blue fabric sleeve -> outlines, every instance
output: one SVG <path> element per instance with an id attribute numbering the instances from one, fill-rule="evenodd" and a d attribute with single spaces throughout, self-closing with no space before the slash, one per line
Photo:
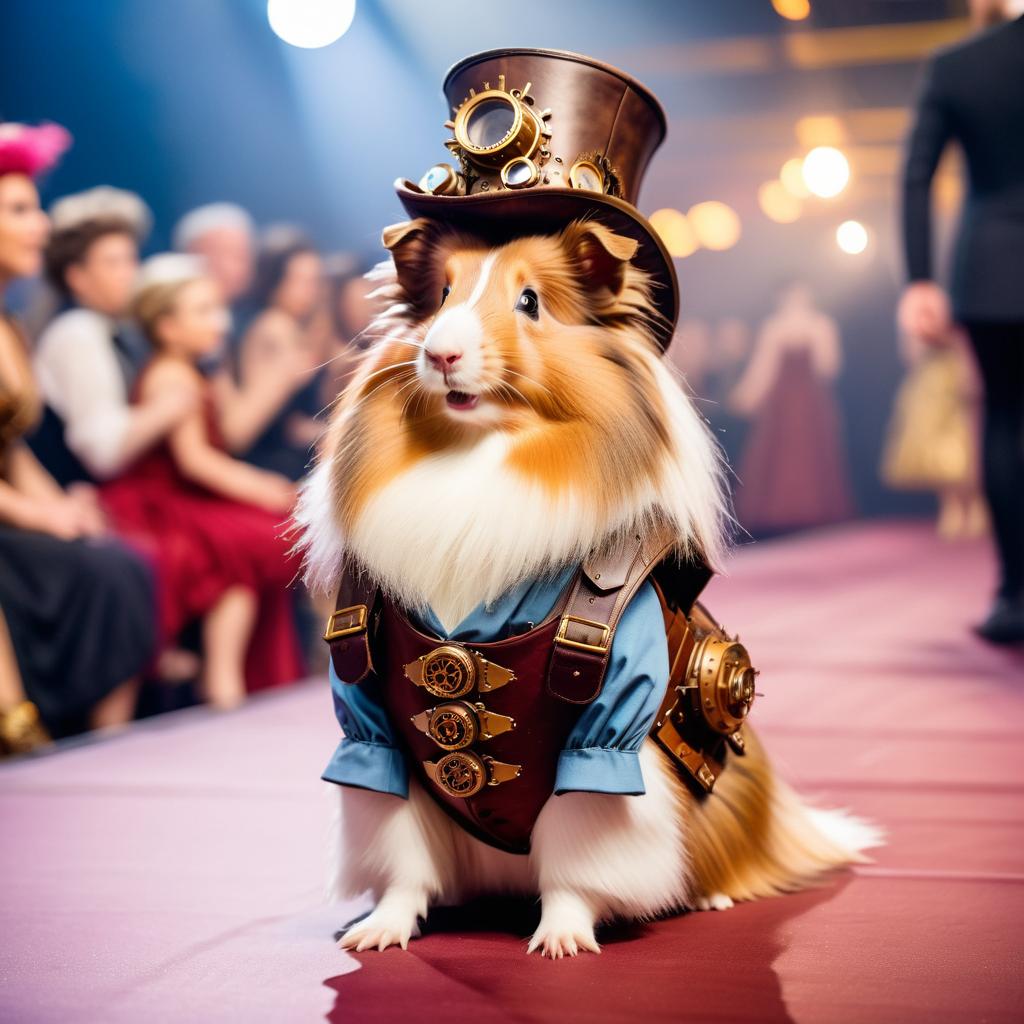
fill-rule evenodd
<path id="1" fill-rule="evenodd" d="M 652 725 L 665 693 L 669 677 L 668 650 L 660 601 L 652 585 L 646 581 L 624 611 L 614 635 L 608 668 L 601 694 L 585 708 L 573 729 L 559 758 L 554 792 L 557 796 L 570 791 L 582 791 L 634 795 L 644 794 L 645 790 L 639 759 L 639 750 Z"/>
<path id="2" fill-rule="evenodd" d="M 343 730 L 344 736 L 322 775 L 324 780 L 344 785 L 356 786 L 408 798 L 408 768 L 402 751 L 397 747 L 380 695 L 380 682 L 372 672 L 358 684 L 347 684 L 340 681 L 331 664 L 329 674 L 336 717 Z"/>

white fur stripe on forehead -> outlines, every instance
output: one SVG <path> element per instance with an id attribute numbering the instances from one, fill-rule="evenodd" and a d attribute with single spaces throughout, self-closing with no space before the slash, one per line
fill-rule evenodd
<path id="1" fill-rule="evenodd" d="M 482 298 L 486 289 L 493 265 L 497 256 L 497 252 L 491 251 L 485 258 L 482 263 L 479 275 L 469 299 L 465 303 L 469 308 L 473 308 Z"/>

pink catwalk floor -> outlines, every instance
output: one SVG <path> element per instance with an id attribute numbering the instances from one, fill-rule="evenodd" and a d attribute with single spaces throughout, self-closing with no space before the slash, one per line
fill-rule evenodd
<path id="1" fill-rule="evenodd" d="M 537 911 L 521 906 L 439 913 L 408 952 L 342 954 L 331 935 L 367 905 L 326 908 L 320 902 L 327 797 L 318 776 L 336 741 L 329 696 L 322 680 L 255 701 L 239 712 L 221 716 L 198 709 L 145 724 L 121 736 L 0 769 L 0 1020 L 14 1022 L 371 1022 L 504 1024 L 693 1021 L 899 1022 L 1018 1022 L 1024 1018 L 1021 942 L 1024 913 L 1024 657 L 976 643 L 964 625 L 984 608 L 993 570 L 984 544 L 940 545 L 926 526 L 862 525 L 745 549 L 709 592 L 709 604 L 748 643 L 763 671 L 756 720 L 784 774 L 810 796 L 876 818 L 890 833 L 874 864 L 837 878 L 817 891 L 606 933 L 602 955 L 552 963 L 523 953 Z"/>

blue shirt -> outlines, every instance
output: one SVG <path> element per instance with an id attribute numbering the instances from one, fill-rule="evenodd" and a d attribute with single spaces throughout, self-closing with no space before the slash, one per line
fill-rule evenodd
<path id="1" fill-rule="evenodd" d="M 576 791 L 637 795 L 645 793 L 638 752 L 651 727 L 670 679 L 662 606 L 652 585 L 646 581 L 625 609 L 614 635 L 607 671 L 600 695 L 582 709 L 559 757 L 554 794 Z M 345 735 L 321 777 L 328 781 L 408 797 L 409 769 L 382 704 L 381 683 L 372 672 L 357 685 L 340 682 L 331 665 L 330 676 L 335 712 Z M 548 615 L 576 569 L 571 566 L 556 576 L 526 581 L 488 606 L 480 604 L 448 634 L 431 610 L 410 618 L 415 626 L 442 639 L 466 643 L 495 641 L 525 631 Z"/>

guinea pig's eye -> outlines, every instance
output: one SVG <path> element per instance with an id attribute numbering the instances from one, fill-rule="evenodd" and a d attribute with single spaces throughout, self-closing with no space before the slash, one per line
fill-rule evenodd
<path id="1" fill-rule="evenodd" d="M 535 321 L 539 318 L 539 306 L 538 297 L 535 291 L 531 288 L 524 288 L 519 297 L 516 304 L 516 311 L 523 313 Z"/>
<path id="2" fill-rule="evenodd" d="M 447 284 L 442 288 L 441 299 L 441 305 L 443 305 L 451 291 L 451 286 Z"/>

